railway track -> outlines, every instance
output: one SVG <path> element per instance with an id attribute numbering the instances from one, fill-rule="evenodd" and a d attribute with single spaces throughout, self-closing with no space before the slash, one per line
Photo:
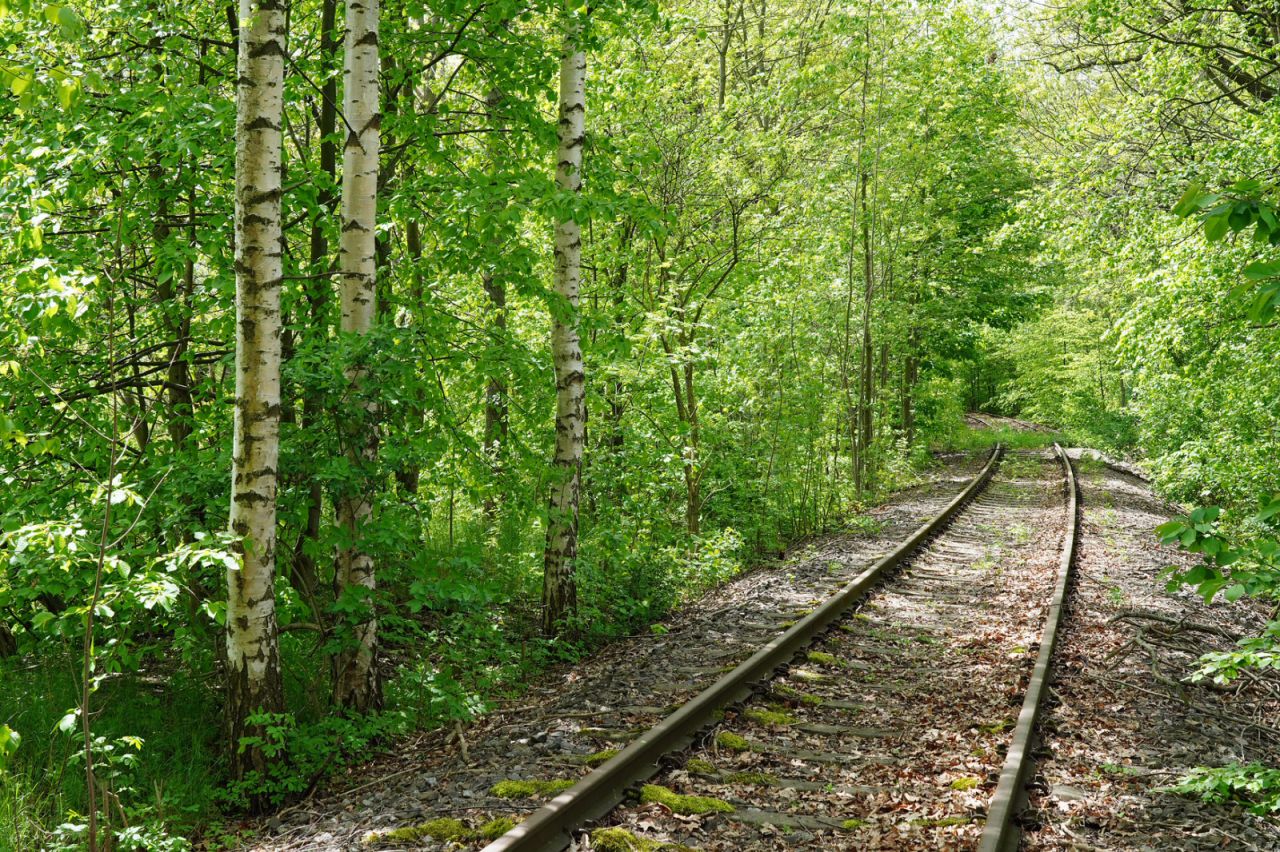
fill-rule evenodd
<path id="1" fill-rule="evenodd" d="M 600 731 L 601 742 L 617 745 L 618 753 L 484 848 L 486 852 L 556 852 L 576 842 L 596 848 L 677 849 L 681 844 L 705 850 L 951 848 L 999 852 L 1017 847 L 1016 815 L 1067 588 L 1076 532 L 1076 485 L 1067 455 L 1056 446 L 1052 452 L 993 453 L 985 467 L 954 500 L 895 549 L 660 722 L 642 731 Z"/>

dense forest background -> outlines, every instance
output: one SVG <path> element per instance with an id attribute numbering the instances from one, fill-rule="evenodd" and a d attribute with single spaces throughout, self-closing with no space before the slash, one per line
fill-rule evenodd
<path id="1" fill-rule="evenodd" d="M 1276 73 L 1280 68 L 1280 13 L 1268 5 L 1071 0 L 1048 10 L 954 0 L 895 4 L 694 0 L 665 3 L 388 2 L 381 12 L 372 84 L 362 89 L 344 6 L 332 0 L 270 4 L 283 44 L 279 227 L 280 400 L 272 575 L 280 700 L 226 726 L 228 576 L 264 554 L 229 532 L 236 397 L 237 295 L 237 57 L 250 15 L 229 5 L 126 0 L 92 5 L 0 0 L 0 381 L 0 848 L 79 847 L 93 812 L 123 848 L 180 849 L 191 836 L 218 843 L 223 816 L 283 804 L 394 735 L 471 718 L 542 668 L 649 625 L 689 597 L 807 535 L 868 521 L 859 511 L 917 476 L 936 450 L 973 444 L 962 415 L 976 409 L 1044 422 L 1079 444 L 1140 457 L 1165 495 L 1242 514 L 1219 540 L 1250 543 L 1273 515 L 1246 521 L 1256 495 L 1280 490 L 1275 257 Z M 565 137 L 566 75 L 582 56 L 585 134 Z M 381 134 L 363 191 L 346 186 L 352 149 L 374 125 Z M 368 270 L 352 274 L 341 256 L 353 231 L 368 232 Z M 565 286 L 565 224 L 581 229 L 575 292 Z M 552 355 L 572 330 L 581 346 L 581 371 Z M 1229 586 L 1270 595 L 1262 571 Z M 573 429 L 564 427 L 573 385 L 583 390 Z M 373 102 L 379 123 L 348 120 Z"/>

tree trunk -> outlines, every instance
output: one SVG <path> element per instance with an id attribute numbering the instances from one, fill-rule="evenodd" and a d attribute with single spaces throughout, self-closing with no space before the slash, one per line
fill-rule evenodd
<path id="1" fill-rule="evenodd" d="M 552 351 L 556 381 L 556 438 L 544 560 L 543 631 L 550 636 L 576 608 L 575 560 L 577 552 L 578 514 L 585 433 L 585 382 L 583 358 L 579 340 L 577 307 L 580 282 L 581 236 L 579 224 L 571 216 L 557 224 L 555 241 L 554 292 L 566 303 L 553 311 Z M 577 193 L 581 188 L 582 153 L 585 133 L 585 97 L 586 55 L 579 45 L 580 30 L 575 26 L 567 35 L 561 62 L 556 184 L 562 191 Z"/>
<path id="2" fill-rule="evenodd" d="M 340 259 L 341 332 L 363 336 L 372 329 L 376 311 L 376 216 L 380 139 L 378 24 L 380 0 L 347 0 L 344 48 L 344 114 L 348 129 L 343 158 Z M 381 693 L 376 663 L 377 622 L 372 598 L 376 586 L 373 559 L 359 547 L 362 531 L 372 516 L 371 477 L 377 454 L 376 409 L 370 404 L 343 429 L 347 455 L 356 480 L 345 485 L 337 506 L 338 522 L 347 536 L 336 557 L 335 586 L 339 595 L 360 595 L 365 608 L 345 646 L 333 660 L 333 696 L 336 704 L 364 712 L 380 707 Z M 360 396 L 366 371 L 359 366 L 349 369 L 347 377 L 355 396 Z"/>
<path id="3" fill-rule="evenodd" d="M 500 360 L 489 355 L 489 374 L 486 378 L 485 399 L 484 448 L 491 467 L 493 492 L 484 501 L 484 515 L 491 526 L 495 522 L 502 492 L 501 481 L 504 468 L 504 456 L 508 439 L 509 419 L 506 379 Z M 491 353 L 505 346 L 507 322 L 506 308 L 507 294 L 504 279 L 490 268 L 483 275 L 483 286 L 488 299 L 490 312 L 489 345 Z M 496 183 L 500 152 L 498 144 L 499 128 L 496 112 L 502 100 L 502 94 L 496 89 L 490 92 L 486 100 L 490 130 L 487 151 L 490 168 Z M 501 213 L 501 206 L 493 213 Z"/>
<path id="4" fill-rule="evenodd" d="M 905 356 L 902 395 L 902 421 L 904 434 L 908 448 L 914 443 L 915 431 L 914 388 L 918 378 L 918 361 L 913 351 Z"/>
<path id="5" fill-rule="evenodd" d="M 862 473 L 859 479 L 859 491 L 872 488 L 874 475 L 871 453 L 873 438 L 873 421 L 872 410 L 874 387 L 871 321 L 874 264 L 870 227 L 868 197 L 868 174 L 864 171 L 861 177 L 861 207 L 862 217 L 861 228 L 863 248 L 863 301 L 860 396 L 859 401 L 859 424 Z"/>
<path id="6" fill-rule="evenodd" d="M 625 339 L 627 322 L 624 308 L 630 267 L 629 254 L 637 226 L 635 220 L 628 218 L 619 231 L 618 251 L 623 258 L 611 281 L 615 332 Z M 622 422 L 626 409 L 626 387 L 616 370 L 612 379 L 607 386 L 606 397 L 609 411 L 608 436 L 606 443 L 614 457 L 620 452 L 625 442 Z"/>
<path id="7" fill-rule="evenodd" d="M 509 420 L 506 382 L 501 368 L 494 364 L 486 380 L 485 397 L 484 449 L 489 461 L 493 480 L 494 494 L 485 499 L 484 513 L 490 524 L 496 519 L 498 506 L 501 501 L 501 481 L 504 468 L 505 449 L 508 440 Z M 491 346 L 497 347 L 504 345 L 506 334 L 506 288 L 501 279 L 491 273 L 486 273 L 483 278 L 483 285 L 489 301 Z"/>
<path id="8" fill-rule="evenodd" d="M 185 355 L 189 340 L 190 318 L 188 301 L 192 290 L 194 270 L 192 261 L 188 259 L 184 265 L 183 286 L 180 299 L 175 289 L 176 271 L 162 262 L 172 235 L 168 223 L 168 200 L 161 196 L 154 229 L 154 270 L 157 283 L 157 298 L 161 302 L 166 334 L 171 342 L 167 354 L 167 401 L 166 422 L 174 452 L 180 454 L 185 452 L 187 439 L 191 432 L 192 405 L 188 367 Z M 189 214 L 194 222 L 194 204 Z"/>
<path id="9" fill-rule="evenodd" d="M 703 472 L 700 456 L 700 434 L 698 414 L 698 400 L 696 392 L 694 366 L 692 362 L 686 361 L 683 366 L 684 392 L 684 407 L 688 432 L 685 448 L 684 472 L 686 484 L 686 530 L 692 537 L 700 536 L 700 525 L 702 504 L 701 481 Z"/>
<path id="10" fill-rule="evenodd" d="M 320 169 L 327 178 L 317 196 L 317 210 L 310 227 L 309 244 L 309 264 L 312 277 L 304 288 L 310 312 L 310 333 L 321 339 L 327 339 L 329 330 L 328 311 L 330 282 L 327 276 L 332 267 L 329 244 L 324 223 L 330 214 L 334 196 L 331 185 L 336 177 L 336 145 L 332 138 L 336 130 L 336 110 L 337 87 L 336 76 L 330 73 L 336 56 L 336 0 L 324 0 L 321 13 L 321 62 L 325 72 L 317 130 L 320 140 Z M 323 624 L 324 617 L 319 599 L 320 581 L 318 567 L 312 551 L 319 537 L 322 518 L 324 490 L 319 477 L 312 475 L 306 499 L 306 522 L 295 547 L 292 562 L 295 584 L 306 599 L 316 621 Z M 323 406 L 319 393 L 308 391 L 304 397 L 301 427 L 304 432 L 315 428 L 324 417 Z"/>
<path id="11" fill-rule="evenodd" d="M 283 709 L 274 591 L 276 502 L 280 404 L 281 167 L 286 14 L 280 0 L 240 0 L 235 183 L 236 365 L 230 529 L 237 538 L 238 565 L 227 570 L 226 643 L 228 743 L 233 778 L 242 778 L 251 771 L 265 772 L 269 759 L 260 746 L 241 747 L 241 737 L 263 734 L 262 725 L 250 725 L 249 717 L 258 712 L 276 713 Z"/>
<path id="12" fill-rule="evenodd" d="M 423 274 L 418 263 L 423 255 L 423 248 L 420 227 L 416 219 L 410 219 L 406 226 L 406 243 L 405 248 L 409 262 L 413 270 L 409 297 L 412 304 L 420 306 L 423 301 Z M 404 460 L 394 473 L 395 478 L 400 487 L 402 501 L 411 502 L 419 489 L 421 470 L 416 460 Z M 418 423 L 422 423 L 424 403 L 421 402 L 422 394 L 420 389 L 415 391 L 412 415 Z"/>

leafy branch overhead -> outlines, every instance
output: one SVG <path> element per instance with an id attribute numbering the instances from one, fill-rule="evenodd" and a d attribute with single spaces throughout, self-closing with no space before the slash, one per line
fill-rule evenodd
<path id="1" fill-rule="evenodd" d="M 1191 185 L 1173 209 L 1176 216 L 1195 217 L 1203 224 L 1205 238 L 1211 243 L 1221 240 L 1229 234 L 1238 234 L 1253 229 L 1252 241 L 1256 246 L 1280 247 L 1280 207 L 1264 199 L 1274 194 L 1258 180 L 1244 179 L 1234 183 L 1223 193 L 1207 192 L 1200 183 Z M 1231 296 L 1246 303 L 1246 315 L 1253 322 L 1269 322 L 1280 309 L 1280 260 L 1253 261 L 1242 270 L 1246 281 L 1231 291 Z"/>

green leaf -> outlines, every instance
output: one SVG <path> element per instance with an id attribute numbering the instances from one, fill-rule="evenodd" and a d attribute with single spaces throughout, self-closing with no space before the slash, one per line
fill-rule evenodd
<path id="1" fill-rule="evenodd" d="M 1205 193 L 1203 185 L 1197 182 L 1189 186 L 1172 209 L 1173 214 L 1183 217 L 1191 215 L 1216 200 L 1218 196 Z"/>
<path id="2" fill-rule="evenodd" d="M 59 731 L 69 734 L 74 731 L 80 714 L 79 708 L 67 712 L 59 721 L 56 726 Z"/>
<path id="3" fill-rule="evenodd" d="M 1227 214 L 1219 214 L 1205 220 L 1204 225 L 1204 231 L 1207 242 L 1213 243 L 1222 239 L 1228 232 L 1230 227 Z"/>
<path id="4" fill-rule="evenodd" d="M 27 90 L 34 81 L 34 73 L 27 69 L 18 68 L 16 69 L 9 69 L 8 73 L 11 77 L 9 84 L 9 88 L 13 95 L 21 97 Z"/>
<path id="5" fill-rule="evenodd" d="M 1255 262 L 1245 267 L 1244 272 L 1245 276 L 1252 281 L 1257 281 L 1280 274 L 1280 260 L 1266 262 Z"/>
<path id="6" fill-rule="evenodd" d="M 1183 576 L 1182 581 L 1192 585 L 1197 585 L 1203 582 L 1213 574 L 1207 566 L 1202 564 L 1195 566 L 1191 569 Z"/>
<path id="7" fill-rule="evenodd" d="M 1234 602 L 1246 594 L 1246 587 L 1242 584 L 1237 583 L 1227 588 L 1224 594 L 1225 599 L 1230 602 Z"/>
<path id="8" fill-rule="evenodd" d="M 1264 496 L 1261 500 L 1262 508 L 1256 516 L 1256 520 L 1261 521 L 1267 520 L 1280 514 L 1280 494 L 1269 497 Z"/>
<path id="9" fill-rule="evenodd" d="M 59 102 L 63 109 L 70 109 L 70 108 L 79 89 L 78 83 L 72 79 L 66 79 L 59 83 L 56 91 Z"/>
<path id="10" fill-rule="evenodd" d="M 0 766 L 3 766 L 10 756 L 14 753 L 21 743 L 21 737 L 19 733 L 11 728 L 6 724 L 0 724 Z"/>
<path id="11" fill-rule="evenodd" d="M 1250 320 L 1257 323 L 1266 322 L 1276 311 L 1277 305 L 1280 301 L 1280 281 L 1260 288 L 1248 308 L 1247 315 Z"/>
<path id="12" fill-rule="evenodd" d="M 56 22 L 63 36 L 67 38 L 71 38 L 79 35 L 82 31 L 82 24 L 80 19 L 76 12 L 69 6 L 60 6 L 56 16 Z"/>
<path id="13" fill-rule="evenodd" d="M 1228 582 L 1227 578 L 1217 577 L 1216 578 L 1208 579 L 1200 583 L 1198 591 L 1206 603 L 1211 603 L 1213 598 Z"/>

